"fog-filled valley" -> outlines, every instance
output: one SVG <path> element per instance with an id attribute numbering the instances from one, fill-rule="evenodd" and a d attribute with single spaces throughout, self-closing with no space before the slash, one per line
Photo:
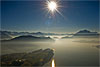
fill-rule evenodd
<path id="1" fill-rule="evenodd" d="M 8 40 L 2 40 L 1 43 L 1 55 L 9 54 L 14 53 L 21 53 L 26 52 L 26 53 L 34 51 L 40 49 L 45 49 L 49 48 L 54 50 L 54 55 L 53 59 L 54 57 L 56 64 L 56 66 L 98 66 L 99 64 L 99 50 L 100 46 L 99 41 L 99 37 L 96 33 L 93 37 L 93 35 L 89 36 L 88 37 L 85 33 L 84 37 L 82 33 L 82 36 L 78 35 L 80 36 L 70 35 L 47 35 L 41 36 L 37 35 L 33 36 L 27 35 L 16 37 L 12 39 Z M 50 64 L 47 64 L 47 66 L 50 66 Z"/>

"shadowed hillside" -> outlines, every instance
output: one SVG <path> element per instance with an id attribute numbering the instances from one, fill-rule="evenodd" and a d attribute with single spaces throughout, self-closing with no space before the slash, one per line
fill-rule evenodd
<path id="1" fill-rule="evenodd" d="M 42 49 L 28 53 L 17 53 L 2 55 L 1 58 L 1 64 L 0 62 L 1 66 L 42 66 L 47 63 L 52 59 L 54 54 L 52 49 L 48 49 L 50 48 L 43 50 Z"/>

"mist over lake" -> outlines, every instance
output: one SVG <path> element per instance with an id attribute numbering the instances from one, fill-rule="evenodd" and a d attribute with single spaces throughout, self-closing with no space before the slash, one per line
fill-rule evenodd
<path id="1" fill-rule="evenodd" d="M 0 49 L 2 50 L 1 53 L 2 54 L 18 53 L 25 52 L 31 52 L 38 49 L 42 49 L 49 48 L 54 49 L 54 58 L 56 62 L 56 65 L 59 66 L 84 66 L 82 65 L 87 66 L 95 66 L 99 65 L 99 48 L 95 47 L 98 45 L 99 45 L 99 39 L 98 37 L 94 38 L 69 38 L 63 39 L 59 38 L 62 36 L 58 36 L 54 35 L 56 36 L 50 36 L 53 38 L 54 38 L 55 41 L 53 42 L 28 42 L 29 41 L 23 42 L 2 42 L 1 45 L 2 48 Z M 64 37 L 63 35 L 62 37 Z M 55 38 L 56 37 L 56 40 Z"/>

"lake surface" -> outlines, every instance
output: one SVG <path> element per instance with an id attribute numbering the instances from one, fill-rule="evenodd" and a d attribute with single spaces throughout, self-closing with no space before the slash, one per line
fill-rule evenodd
<path id="1" fill-rule="evenodd" d="M 3 43 L 2 41 L 1 46 L 1 52 L 2 56 L 4 54 L 16 53 L 23 52 L 29 52 L 39 49 L 51 48 L 54 49 L 55 54 L 54 56 L 55 62 L 57 67 L 62 66 L 77 66 L 75 67 L 80 66 L 84 67 L 82 66 L 92 67 L 92 66 L 96 67 L 96 66 L 98 67 L 99 63 L 99 53 L 100 53 L 99 51 L 100 49 L 95 46 L 100 45 L 99 42 L 99 38 L 71 38 L 61 39 L 60 40 L 61 36 L 59 37 L 57 36 L 57 38 L 55 40 L 55 42 L 18 42 L 20 43 L 16 42 L 17 43 L 13 42 L 7 42 Z M 53 36 L 51 37 L 53 38 Z M 56 36 L 54 36 L 55 38 Z"/>

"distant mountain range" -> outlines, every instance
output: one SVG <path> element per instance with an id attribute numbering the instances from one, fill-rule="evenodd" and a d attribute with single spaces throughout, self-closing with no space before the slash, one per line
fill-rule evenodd
<path id="1" fill-rule="evenodd" d="M 9 32 L 1 31 L 0 32 L 1 40 L 5 39 L 8 40 L 6 39 L 11 39 L 12 37 L 13 36 L 9 35 Z"/>
<path id="2" fill-rule="evenodd" d="M 63 39 L 76 37 L 99 37 L 99 33 L 95 32 L 92 32 L 88 30 L 81 30 L 77 32 L 71 36 L 66 36 L 61 38 Z"/>
<path id="3" fill-rule="evenodd" d="M 17 32 L 5 31 L 0 31 L 1 39 L 0 40 L 6 40 L 11 39 L 16 36 L 25 35 L 31 34 L 28 32 Z"/>
<path id="4" fill-rule="evenodd" d="M 43 35 L 41 36 L 46 35 L 44 33 L 40 32 L 33 33 L 27 32 L 18 32 L 6 31 L 0 31 L 1 39 L 0 40 L 6 40 L 14 38 L 13 37 L 26 35 Z"/>
<path id="5" fill-rule="evenodd" d="M 68 33 L 62 34 L 50 33 L 36 32 L 31 33 L 33 32 L 29 33 L 31 32 L 19 32 L 5 31 L 0 31 L 1 39 L 0 40 L 8 40 L 13 38 L 17 36 L 17 37 L 20 36 L 28 35 L 35 36 L 42 36 L 42 37 L 46 35 L 70 35 L 68 36 L 73 35 L 74 37 L 79 36 L 98 36 L 100 34 L 96 32 L 92 32 L 88 30 L 81 30 L 79 31 L 74 34 L 66 34 Z M 65 37 L 63 38 L 70 38 L 67 36 Z"/>
<path id="6" fill-rule="evenodd" d="M 32 33 L 28 32 L 18 32 L 6 31 L 0 31 L 1 39 L 0 40 L 6 40 L 11 39 L 17 36 L 30 35 L 35 36 L 39 36 L 52 35 L 64 35 L 66 34 L 61 34 L 49 33 L 37 32 L 30 32 Z"/>
<path id="7" fill-rule="evenodd" d="M 33 42 L 36 41 L 34 42 L 38 41 L 42 41 L 49 42 L 47 41 L 51 42 L 55 41 L 51 38 L 49 37 L 39 37 L 28 35 L 24 36 L 26 35 L 23 36 L 20 36 L 13 38 L 9 40 L 2 40 L 3 42 L 14 41 L 19 41 L 23 42 L 21 41 L 27 42 L 31 42 L 29 41 Z"/>
<path id="8" fill-rule="evenodd" d="M 88 30 L 80 30 L 80 31 L 74 34 L 74 36 L 98 36 L 99 34 L 100 33 L 94 32 L 92 32 Z"/>

